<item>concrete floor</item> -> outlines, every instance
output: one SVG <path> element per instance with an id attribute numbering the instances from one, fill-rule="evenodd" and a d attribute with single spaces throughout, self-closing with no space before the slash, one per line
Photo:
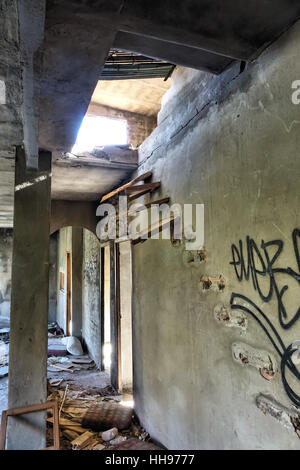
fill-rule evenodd
<path id="1" fill-rule="evenodd" d="M 105 393 L 110 392 L 110 394 L 114 394 L 113 390 L 110 386 L 110 378 L 107 372 L 102 372 L 96 369 L 88 370 L 74 371 L 73 373 L 67 372 L 52 372 L 48 371 L 48 379 L 63 379 L 63 381 L 58 388 L 60 389 L 64 389 L 68 383 L 68 388 L 71 390 L 83 391 L 87 394 L 99 394 L 103 395 L 105 391 Z"/>

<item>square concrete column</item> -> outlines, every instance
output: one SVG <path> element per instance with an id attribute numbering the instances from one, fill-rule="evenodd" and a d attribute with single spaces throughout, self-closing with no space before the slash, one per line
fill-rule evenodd
<path id="1" fill-rule="evenodd" d="M 80 227 L 73 227 L 72 230 L 72 335 L 77 337 L 77 338 L 81 339 L 82 335 L 82 300 L 83 262 L 83 229 Z"/>
<path id="2" fill-rule="evenodd" d="M 24 150 L 20 146 L 16 153 L 13 249 L 10 329 L 9 380 L 8 402 L 10 408 L 38 404 L 45 402 L 47 397 L 47 337 L 49 274 L 49 245 L 51 185 L 51 154 L 47 152 L 39 152 L 39 170 L 27 171 Z M 45 447 L 45 436 L 46 424 L 44 411 L 18 417 L 8 417 L 7 449 L 39 449 Z"/>

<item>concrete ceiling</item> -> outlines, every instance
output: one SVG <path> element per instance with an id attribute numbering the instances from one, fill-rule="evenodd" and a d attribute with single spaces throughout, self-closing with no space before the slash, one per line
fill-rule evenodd
<path id="1" fill-rule="evenodd" d="M 300 2 L 296 0 L 253 0 L 249 2 L 241 0 L 167 0 L 160 2 L 149 0 L 103 0 L 99 1 L 67 0 L 48 0 L 47 5 L 45 29 L 43 64 L 41 80 L 40 121 L 40 146 L 53 152 L 70 151 L 98 80 L 109 50 L 114 47 L 120 50 L 129 50 L 180 65 L 216 73 L 220 73 L 235 60 L 251 60 L 265 47 L 282 33 L 300 17 Z"/>
<path id="2" fill-rule="evenodd" d="M 44 19 L 43 1 L 27 0 L 26 7 L 19 10 L 22 16 L 19 23 L 25 25 L 20 33 L 23 70 L 24 104 L 23 111 L 27 137 L 35 136 L 39 127 L 39 146 L 52 152 L 55 160 L 62 152 L 69 152 L 74 144 L 82 120 L 86 112 L 98 81 L 109 50 L 113 48 L 135 52 L 172 63 L 218 74 L 222 72 L 236 60 L 248 61 L 253 59 L 268 45 L 300 18 L 300 0 L 252 0 L 248 3 L 243 0 L 168 0 L 163 1 L 143 0 L 101 0 L 97 1 L 75 0 L 47 0 L 45 28 L 42 27 Z M 60 192 L 58 181 L 62 181 L 65 168 L 60 176 L 54 168 L 54 190 L 59 197 L 83 197 L 81 189 L 94 174 L 76 177 L 72 188 L 65 184 L 65 191 Z M 12 183 L 1 192 L 6 213 L 11 215 L 7 218 L 12 224 L 13 190 L 13 174 L 11 170 L 3 179 Z M 34 139 L 27 139 L 34 149 L 26 149 L 30 165 L 36 165 L 37 153 Z M 99 190 L 105 178 L 102 189 L 115 186 L 119 177 L 115 179 L 99 174 Z M 16 144 L 16 139 L 11 139 L 11 150 Z M 42 50 L 40 46 L 43 29 L 44 39 Z M 1 222 L 5 224 L 3 212 Z M 70 176 L 75 171 L 70 169 Z M 134 106 L 133 101 L 128 106 Z"/>
<path id="3" fill-rule="evenodd" d="M 156 116 L 160 109 L 162 96 L 171 87 L 171 79 L 165 81 L 161 78 L 153 78 L 151 79 L 137 79 L 106 81 L 99 81 L 92 96 L 91 103 L 99 104 L 123 110 L 150 116 Z"/>
<path id="4" fill-rule="evenodd" d="M 53 165 L 52 170 L 52 186 L 51 190 L 53 199 L 66 200 L 89 201 L 93 201 L 100 200 L 100 196 L 108 192 L 115 186 L 122 182 L 126 177 L 130 177 L 132 170 L 128 171 L 120 169 L 104 168 L 92 166 L 78 165 L 71 166 L 73 165 L 63 166 Z"/>

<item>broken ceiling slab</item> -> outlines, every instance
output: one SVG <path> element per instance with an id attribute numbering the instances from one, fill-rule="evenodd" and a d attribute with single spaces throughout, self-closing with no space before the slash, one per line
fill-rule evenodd
<path id="1" fill-rule="evenodd" d="M 86 201 L 95 201 L 99 199 L 99 194 L 103 194 L 130 177 L 132 173 L 136 170 L 138 165 L 137 160 L 138 159 L 137 150 L 132 149 L 128 146 L 104 146 L 93 149 L 93 152 L 85 152 L 78 156 L 68 153 L 61 157 L 56 159 L 52 167 L 52 199 Z"/>
<path id="2" fill-rule="evenodd" d="M 138 153 L 136 149 L 132 149 L 129 145 L 106 145 L 108 146 L 95 147 L 92 151 L 82 152 L 78 155 L 71 152 L 66 153 L 61 157 L 56 159 L 56 163 L 63 162 L 73 163 L 75 162 L 84 164 L 85 163 L 92 165 L 99 166 L 103 165 L 103 166 L 108 168 L 111 166 L 112 168 L 118 165 L 122 168 L 136 169 L 138 164 Z"/>

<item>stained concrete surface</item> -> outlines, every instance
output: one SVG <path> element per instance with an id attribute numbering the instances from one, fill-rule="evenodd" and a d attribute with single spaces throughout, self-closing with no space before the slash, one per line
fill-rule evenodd
<path id="1" fill-rule="evenodd" d="M 48 319 L 49 263 L 50 198 L 51 176 L 51 153 L 41 152 L 39 158 L 39 171 L 27 171 L 24 150 L 19 147 L 17 151 L 15 183 L 16 187 L 15 202 L 13 247 L 10 337 L 9 378 L 9 387 L 8 404 L 10 408 L 45 402 L 46 398 L 47 323 Z M 36 449 L 43 448 L 45 444 L 45 425 L 42 413 L 27 414 L 27 418 L 22 421 L 12 417 L 9 421 L 7 431 L 7 449 Z"/>
<path id="2" fill-rule="evenodd" d="M 246 333 L 240 329 L 223 327 L 214 320 L 214 306 L 220 303 L 229 304 L 232 292 L 240 293 L 259 305 L 288 345 L 300 336 L 300 319 L 290 328 L 284 329 L 279 325 L 278 300 L 274 294 L 268 302 L 262 300 L 250 281 L 238 281 L 232 264 L 232 244 L 239 246 L 240 239 L 246 251 L 246 236 L 251 236 L 260 249 L 262 241 L 282 240 L 283 250 L 276 262 L 276 267 L 292 267 L 298 273 L 297 257 L 292 240 L 293 229 L 300 228 L 299 210 L 300 202 L 299 184 L 300 172 L 299 148 L 300 144 L 300 107 L 293 104 L 291 98 L 291 84 L 300 74 L 299 62 L 300 22 L 242 73 L 235 66 L 218 78 L 204 73 L 192 73 L 178 93 L 169 100 L 166 93 L 159 125 L 139 149 L 140 174 L 152 169 L 154 180 L 161 180 L 161 188 L 152 198 L 170 196 L 172 203 L 205 203 L 205 249 L 208 255 L 207 261 L 190 266 L 185 262 L 185 244 L 173 246 L 170 241 L 149 240 L 133 247 L 134 383 L 134 396 L 138 415 L 153 437 L 170 449 L 299 449 L 299 438 L 294 431 L 286 429 L 270 416 L 266 416 L 256 407 L 255 398 L 261 393 L 271 395 L 284 406 L 291 407 L 291 402 L 285 391 L 279 374 L 271 381 L 265 380 L 256 369 L 243 367 L 232 360 L 231 344 L 240 340 L 259 350 L 269 350 L 280 359 L 264 332 L 249 314 Z M 288 318 L 292 319 L 299 306 L 299 286 L 294 279 L 286 275 L 280 278 L 276 275 L 278 286 L 289 285 L 284 297 Z M 224 290 L 204 289 L 200 280 L 203 275 L 216 277 L 221 274 L 225 280 Z M 259 276 L 259 283 L 264 292 L 268 292 L 269 279 Z M 289 374 L 288 381 L 299 395 L 299 382 Z"/>
<path id="3" fill-rule="evenodd" d="M 87 230 L 83 230 L 83 305 L 82 328 L 82 334 L 84 342 L 91 356 L 95 362 L 99 369 L 102 367 L 102 341 L 101 314 L 100 291 L 100 246 L 99 241 L 95 235 Z"/>
<path id="4" fill-rule="evenodd" d="M 19 43 L 18 24 L 17 0 L 2 0 L 1 5 L 0 28 L 1 32 L 0 43 L 0 79 L 5 85 L 5 102 L 0 103 L 0 113 L 1 117 L 0 128 L 0 226 L 5 227 L 12 227 L 13 219 L 14 183 L 15 157 L 15 145 L 21 145 L 23 137 L 23 132 L 21 111 L 22 97 L 21 73 Z"/>
<path id="5" fill-rule="evenodd" d="M 11 275 L 12 253 L 13 234 L 12 229 L 6 229 L 0 228 L 0 317 L 4 317 L 9 318 L 10 314 L 10 307 L 11 285 Z"/>

